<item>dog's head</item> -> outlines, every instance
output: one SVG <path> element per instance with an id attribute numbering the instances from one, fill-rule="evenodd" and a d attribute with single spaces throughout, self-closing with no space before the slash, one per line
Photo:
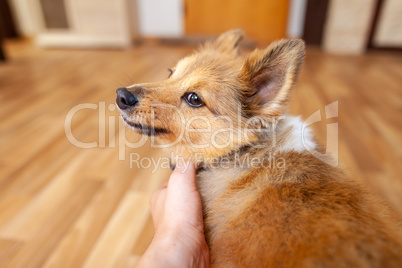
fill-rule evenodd
<path id="1" fill-rule="evenodd" d="M 118 89 L 116 102 L 124 120 L 130 127 L 143 134 L 153 136 L 158 143 L 163 144 L 185 157 L 192 157 L 199 152 L 206 159 L 222 156 L 251 142 L 256 142 L 258 138 L 258 131 L 280 116 L 286 109 L 290 90 L 296 79 L 298 71 L 304 56 L 304 43 L 300 40 L 281 40 L 273 43 L 263 50 L 256 49 L 244 59 L 239 56 L 238 45 L 243 35 L 242 30 L 233 30 L 223 34 L 214 42 L 206 44 L 193 54 L 179 61 L 176 66 L 171 69 L 171 74 L 165 81 L 154 83 L 135 84 L 125 88 Z"/>

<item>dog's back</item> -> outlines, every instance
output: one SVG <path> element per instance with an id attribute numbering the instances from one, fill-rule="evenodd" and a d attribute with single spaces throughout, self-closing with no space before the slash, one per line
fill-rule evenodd
<path id="1" fill-rule="evenodd" d="M 210 202 L 204 209 L 206 213 L 206 227 L 211 253 L 211 261 L 213 265 L 226 267 L 400 267 L 402 260 L 402 238 L 397 221 L 388 207 L 369 193 L 359 184 L 345 178 L 343 173 L 318 159 L 308 153 L 288 152 L 275 155 L 286 160 L 286 167 L 273 166 L 246 170 L 226 187 L 214 201 Z M 205 194 L 215 190 L 201 188 L 207 185 L 211 187 L 207 177 L 213 173 L 206 172 L 199 177 L 201 193 Z"/>

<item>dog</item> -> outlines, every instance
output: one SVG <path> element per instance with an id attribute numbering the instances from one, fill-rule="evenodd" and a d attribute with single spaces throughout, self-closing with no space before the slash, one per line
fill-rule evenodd
<path id="1" fill-rule="evenodd" d="M 233 30 L 220 35 L 216 41 L 206 43 L 191 55 L 179 61 L 164 82 L 137 84 L 118 89 L 116 103 L 126 124 L 139 133 L 150 136 L 160 145 L 164 145 L 174 155 L 180 155 L 193 161 L 197 167 L 197 185 L 202 199 L 206 239 L 210 250 L 210 264 L 215 267 L 402 267 L 402 249 L 401 220 L 390 208 L 362 185 L 349 178 L 341 169 L 330 165 L 331 157 L 318 159 L 307 151 L 305 147 L 321 150 L 309 130 L 300 131 L 303 124 L 300 118 L 286 115 L 289 97 L 305 55 L 304 41 L 297 39 L 275 41 L 264 49 L 257 49 L 244 58 L 239 53 L 239 42 L 243 36 L 243 30 Z"/>

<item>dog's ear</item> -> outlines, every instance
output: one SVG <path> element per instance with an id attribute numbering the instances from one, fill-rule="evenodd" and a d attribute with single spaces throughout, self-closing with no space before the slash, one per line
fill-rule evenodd
<path id="1" fill-rule="evenodd" d="M 221 34 L 213 44 L 214 48 L 222 52 L 226 52 L 230 53 L 234 52 L 238 53 L 238 47 L 239 43 L 243 37 L 244 35 L 244 31 L 240 29 L 234 29 L 236 30 L 231 30 Z"/>
<path id="2" fill-rule="evenodd" d="M 254 115 L 259 115 L 265 117 L 276 117 L 280 115 L 286 110 L 289 97 L 289 93 L 292 86 L 296 80 L 300 66 L 303 60 L 305 53 L 305 46 L 303 41 L 299 39 L 293 39 L 289 40 L 281 40 L 273 43 L 264 50 L 254 50 L 245 61 L 241 73 L 241 80 L 246 83 L 246 89 L 243 93 L 245 106 L 249 114 Z"/>

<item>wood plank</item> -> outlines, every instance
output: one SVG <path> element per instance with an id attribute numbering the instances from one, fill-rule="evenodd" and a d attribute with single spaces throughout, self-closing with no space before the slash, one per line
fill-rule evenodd
<path id="1" fill-rule="evenodd" d="M 121 267 L 126 264 L 130 255 L 130 250 L 134 243 L 140 235 L 143 227 L 149 217 L 148 204 L 150 195 L 132 191 L 127 193 L 115 214 L 106 227 L 89 256 L 83 267 L 87 268 L 108 267 Z M 116 237 L 121 238 L 116 242 Z"/>
<path id="2" fill-rule="evenodd" d="M 24 244 L 23 242 L 15 240 L 1 239 L 0 240 L 0 267 L 5 267 L 6 263 L 16 255 Z"/>
<path id="3" fill-rule="evenodd" d="M 27 240 L 27 242 L 10 262 L 4 267 L 41 267 L 54 249 L 54 248 L 80 214 L 87 204 L 96 193 L 101 185 L 100 181 L 82 180 L 77 187 L 74 194 L 70 195 L 68 199 L 64 201 L 63 209 L 60 209 L 54 212 L 43 224 L 40 229 Z"/>
<path id="4" fill-rule="evenodd" d="M 105 228 L 112 216 L 118 208 L 126 192 L 134 180 L 140 180 L 144 179 L 135 175 L 135 171 L 131 172 L 124 168 L 124 163 L 119 163 L 120 165 L 115 168 L 116 173 L 108 178 L 103 180 L 104 182 L 103 186 L 89 204 L 62 240 L 50 257 L 44 266 L 47 267 L 81 267 Z M 97 175 L 94 179 L 98 180 Z"/>

